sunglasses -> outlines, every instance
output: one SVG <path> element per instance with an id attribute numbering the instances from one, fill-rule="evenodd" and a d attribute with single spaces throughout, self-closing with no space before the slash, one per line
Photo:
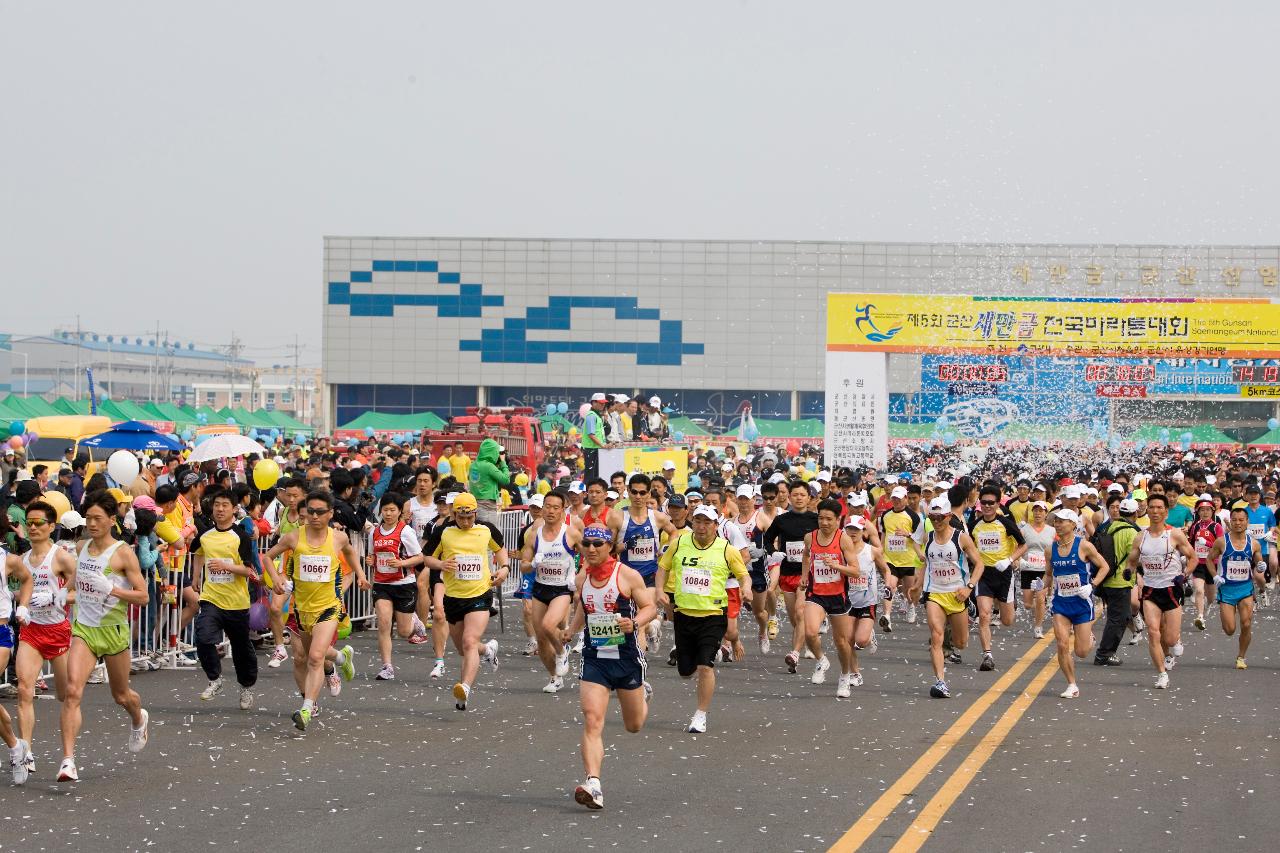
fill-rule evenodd
<path id="1" fill-rule="evenodd" d="M 306 507 L 306 512 L 313 516 L 321 516 L 331 511 L 330 508 L 324 507 L 319 508 L 315 507 Z"/>
<path id="2" fill-rule="evenodd" d="M 630 494 L 636 496 L 644 496 L 648 494 L 648 490 L 640 489 L 635 489 L 633 488 L 628 490 Z"/>
<path id="3" fill-rule="evenodd" d="M 601 547 L 611 544 L 608 540 L 596 540 L 582 540 L 582 547 L 588 548 Z"/>
<path id="4" fill-rule="evenodd" d="M 37 519 L 27 518 L 27 526 L 31 528 L 42 528 L 52 523 L 43 519 Z"/>
<path id="5" fill-rule="evenodd" d="M 993 500 L 983 500 L 979 503 L 984 506 L 993 506 L 997 505 L 997 502 Z"/>

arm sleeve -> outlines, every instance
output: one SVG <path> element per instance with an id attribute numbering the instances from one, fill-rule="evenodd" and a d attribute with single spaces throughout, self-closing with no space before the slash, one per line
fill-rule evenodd
<path id="1" fill-rule="evenodd" d="M 496 526 L 489 522 L 478 522 L 490 530 L 492 541 L 491 550 L 496 551 L 506 546 L 501 532 Z"/>
<path id="2" fill-rule="evenodd" d="M 239 539 L 238 554 L 242 564 L 247 566 L 258 567 L 257 552 L 252 539 L 247 532 L 242 526 L 236 525 L 235 529 Z"/>
<path id="3" fill-rule="evenodd" d="M 1025 544 L 1025 539 L 1018 527 L 1010 515 L 1001 516 L 1006 530 L 1019 546 Z"/>

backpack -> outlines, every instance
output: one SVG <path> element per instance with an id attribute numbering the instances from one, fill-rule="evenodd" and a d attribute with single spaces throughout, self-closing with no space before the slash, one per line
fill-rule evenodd
<path id="1" fill-rule="evenodd" d="M 1109 519 L 1106 523 L 1096 528 L 1089 541 L 1104 559 L 1113 573 L 1117 570 L 1119 561 L 1116 554 L 1114 537 L 1116 532 L 1127 528 L 1137 531 L 1136 525 L 1122 519 Z"/>

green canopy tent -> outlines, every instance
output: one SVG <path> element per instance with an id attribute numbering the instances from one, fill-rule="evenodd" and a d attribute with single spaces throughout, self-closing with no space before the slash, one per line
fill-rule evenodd
<path id="1" fill-rule="evenodd" d="M 668 428 L 671 434 L 680 433 L 685 436 L 710 436 L 711 432 L 699 425 L 687 417 L 682 416 L 668 419 Z"/>
<path id="2" fill-rule="evenodd" d="M 888 435 L 890 439 L 922 440 L 929 440 L 934 437 L 936 429 L 934 424 L 929 423 L 911 424 L 890 421 L 888 425 Z"/>
<path id="3" fill-rule="evenodd" d="M 52 406 L 62 414 L 71 415 L 87 415 L 91 414 L 91 403 L 88 399 L 80 400 L 73 400 L 65 397 L 61 397 L 53 401 Z"/>
<path id="4" fill-rule="evenodd" d="M 367 411 L 358 417 L 339 428 L 346 430 L 363 430 L 369 428 L 379 432 L 410 432 L 418 430 L 438 430 L 445 427 L 446 422 L 435 414 L 428 412 L 408 414 L 392 414 Z"/>
<path id="5" fill-rule="evenodd" d="M 1182 441 L 1184 434 L 1190 433 L 1192 444 L 1235 444 L 1240 443 L 1210 424 L 1202 424 L 1193 426 L 1175 426 L 1145 425 L 1134 432 L 1129 439 L 1133 441 L 1144 441 L 1150 443 L 1160 443 L 1163 430 L 1168 430 L 1167 443 L 1176 445 Z"/>
<path id="6" fill-rule="evenodd" d="M 776 420 L 760 418 L 753 418 L 760 437 L 773 439 L 784 438 L 824 438 L 825 428 L 823 421 L 816 419 L 784 420 Z M 736 424 L 723 435 L 736 436 L 738 430 Z"/>
<path id="7" fill-rule="evenodd" d="M 20 397 L 11 393 L 0 402 L 0 406 L 11 412 L 19 413 L 22 419 L 66 414 L 53 407 L 50 403 L 39 397 Z"/>

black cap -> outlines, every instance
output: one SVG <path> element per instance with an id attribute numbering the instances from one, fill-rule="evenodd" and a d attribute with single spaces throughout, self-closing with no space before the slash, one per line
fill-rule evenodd
<path id="1" fill-rule="evenodd" d="M 678 493 L 674 493 L 669 496 L 667 503 L 669 507 L 682 508 L 687 508 L 688 504 L 686 497 L 683 495 Z"/>
<path id="2" fill-rule="evenodd" d="M 206 480 L 202 472 L 194 471 L 187 471 L 181 478 L 179 482 L 179 486 L 181 490 L 186 490 Z"/>

